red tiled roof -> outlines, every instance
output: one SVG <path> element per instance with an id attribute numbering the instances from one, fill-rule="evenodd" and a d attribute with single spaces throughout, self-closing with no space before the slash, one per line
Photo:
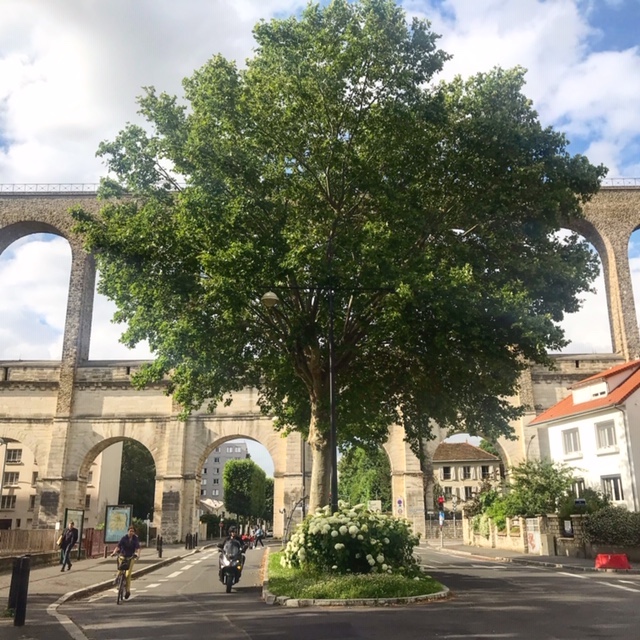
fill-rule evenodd
<path id="1" fill-rule="evenodd" d="M 498 457 L 468 443 L 450 443 L 442 442 L 436 449 L 433 456 L 433 461 L 480 461 L 484 460 L 489 461 L 499 461 Z"/>
<path id="2" fill-rule="evenodd" d="M 572 416 L 617 406 L 621 404 L 634 392 L 640 387 L 640 361 L 635 361 L 617 366 L 579 382 L 574 388 L 582 386 L 588 381 L 593 382 L 599 379 L 604 379 L 632 367 L 637 368 L 633 373 L 605 396 L 577 404 L 574 404 L 572 394 L 540 414 L 531 421 L 530 425 L 537 425 L 558 420 Z"/>
<path id="3" fill-rule="evenodd" d="M 578 388 L 588 384 L 590 384 L 599 379 L 605 379 L 628 369 L 636 368 L 640 368 L 640 360 L 633 360 L 633 361 L 622 363 L 604 371 L 586 378 L 575 384 L 572 388 Z"/>

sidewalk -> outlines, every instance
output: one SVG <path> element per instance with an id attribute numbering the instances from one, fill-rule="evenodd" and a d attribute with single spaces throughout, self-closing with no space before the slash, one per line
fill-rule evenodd
<path id="1" fill-rule="evenodd" d="M 13 627 L 13 619 L 0 617 L 0 637 L 4 640 L 23 639 L 46 640 L 69 639 L 69 635 L 47 611 L 48 607 L 62 599 L 66 600 L 84 596 L 94 591 L 100 591 L 111 587 L 115 576 L 116 568 L 116 558 L 100 558 L 73 561 L 72 569 L 61 572 L 59 564 L 33 568 L 30 573 L 25 626 Z M 154 548 L 143 548 L 141 555 L 135 566 L 133 574 L 134 578 L 203 550 L 213 544 L 210 542 L 191 550 L 185 549 L 183 545 L 164 545 L 162 559 Z M 7 606 L 11 581 L 11 572 L 0 574 L 0 613 L 4 612 Z"/>
<path id="2" fill-rule="evenodd" d="M 420 541 L 420 547 L 440 551 L 445 554 L 470 557 L 485 560 L 500 562 L 508 562 L 516 564 L 566 569 L 576 571 L 611 572 L 630 574 L 640 574 L 640 569 L 632 566 L 632 570 L 596 569 L 594 560 L 574 557 L 522 554 L 518 552 L 500 549 L 477 547 L 466 545 L 459 541 L 444 541 L 444 547 L 440 547 L 440 541 L 436 539 L 429 539 Z"/>

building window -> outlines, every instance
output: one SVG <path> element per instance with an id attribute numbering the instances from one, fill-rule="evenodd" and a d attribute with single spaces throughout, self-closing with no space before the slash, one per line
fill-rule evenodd
<path id="1" fill-rule="evenodd" d="M 584 479 L 580 478 L 574 478 L 573 491 L 576 498 L 580 498 L 584 496 L 585 488 L 585 483 Z"/>
<path id="2" fill-rule="evenodd" d="M 482 479 L 486 479 L 489 478 L 490 474 L 490 467 L 487 465 L 482 465 L 481 468 L 481 475 Z"/>
<path id="3" fill-rule="evenodd" d="M 620 501 L 624 500 L 623 489 L 622 490 L 621 477 L 618 475 L 614 476 L 601 477 L 602 491 L 611 501 Z"/>
<path id="4" fill-rule="evenodd" d="M 39 475 L 38 471 L 34 471 L 33 473 L 32 471 L 32 483 L 31 481 L 32 486 L 35 486 L 37 484 L 38 476 Z"/>
<path id="5" fill-rule="evenodd" d="M 235 447 L 235 451 L 236 453 L 240 453 L 242 452 L 242 448 L 238 446 Z"/>
<path id="6" fill-rule="evenodd" d="M 473 492 L 473 487 L 467 486 L 464 487 L 465 495 L 465 500 L 470 500 L 473 498 L 474 490 Z"/>
<path id="7" fill-rule="evenodd" d="M 444 489 L 444 496 L 446 500 L 450 500 L 452 497 L 452 487 L 450 486 L 446 486 L 442 489 Z"/>
<path id="8" fill-rule="evenodd" d="M 201 481 L 201 485 L 203 486 L 207 485 L 207 479 L 205 478 L 204 477 Z"/>
<path id="9" fill-rule="evenodd" d="M 206 469 L 208 468 L 203 468 L 202 473 L 202 474 L 206 475 L 208 470 Z"/>
<path id="10" fill-rule="evenodd" d="M 219 484 L 219 480 L 218 478 L 214 478 L 212 482 L 214 485 Z"/>
<path id="11" fill-rule="evenodd" d="M 91 507 L 91 495 L 85 495 L 85 510 L 89 510 Z"/>
<path id="12" fill-rule="evenodd" d="M 93 470 L 90 470 L 88 473 L 87 480 L 87 484 L 93 484 Z"/>
<path id="13" fill-rule="evenodd" d="M 603 422 L 595 424 L 596 431 L 597 449 L 608 449 L 616 446 L 617 444 L 615 425 L 614 420 Z"/>
<path id="14" fill-rule="evenodd" d="M 220 461 L 220 457 L 214 457 L 214 463 L 219 463 Z"/>
<path id="15" fill-rule="evenodd" d="M 216 474 L 220 474 L 220 468 L 218 467 L 216 467 L 214 471 Z"/>
<path id="16" fill-rule="evenodd" d="M 227 449 L 227 453 L 231 453 L 233 452 L 233 448 L 232 446 L 228 446 Z"/>
<path id="17" fill-rule="evenodd" d="M 0 502 L 0 509 L 15 509 L 16 499 L 16 495 L 3 495 Z"/>
<path id="18" fill-rule="evenodd" d="M 205 489 L 201 489 L 200 492 L 200 496 L 204 496 L 206 494 L 206 490 Z"/>
<path id="19" fill-rule="evenodd" d="M 217 496 L 219 496 L 219 491 L 218 489 L 214 489 L 213 491 L 212 489 L 212 495 Z"/>
<path id="20" fill-rule="evenodd" d="M 28 509 L 30 510 L 34 510 L 35 508 L 36 499 L 36 495 L 30 495 L 29 498 L 29 504 Z"/>
<path id="21" fill-rule="evenodd" d="M 17 485 L 19 482 L 19 472 L 4 472 L 3 486 L 7 486 Z"/>
<path id="22" fill-rule="evenodd" d="M 442 468 L 442 479 L 445 480 L 451 480 L 451 468 L 450 466 L 446 466 Z"/>
<path id="23" fill-rule="evenodd" d="M 471 479 L 471 466 L 463 466 L 462 471 L 462 478 L 465 479 Z"/>
<path id="24" fill-rule="evenodd" d="M 574 429 L 569 429 L 562 432 L 563 450 L 565 455 L 578 454 L 581 452 L 579 433 L 578 429 L 576 428 Z"/>
<path id="25" fill-rule="evenodd" d="M 5 460 L 7 464 L 17 464 L 21 463 L 22 455 L 22 449 L 8 449 L 6 452 L 6 460 Z"/>

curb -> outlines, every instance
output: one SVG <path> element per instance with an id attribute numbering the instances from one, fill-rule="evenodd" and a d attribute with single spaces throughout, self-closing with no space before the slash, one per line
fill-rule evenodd
<path id="1" fill-rule="evenodd" d="M 445 599 L 449 597 L 451 591 L 446 587 L 440 592 L 415 596 L 387 598 L 336 599 L 298 599 L 285 596 L 277 596 L 268 590 L 268 565 L 269 549 L 264 556 L 262 569 L 263 579 L 262 597 L 266 605 L 279 605 L 294 608 L 317 606 L 322 607 L 354 607 L 358 606 L 379 607 L 408 604 Z"/>

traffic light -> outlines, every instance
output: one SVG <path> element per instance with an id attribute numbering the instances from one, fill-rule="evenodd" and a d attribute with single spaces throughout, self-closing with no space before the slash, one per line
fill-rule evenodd
<path id="1" fill-rule="evenodd" d="M 437 499 L 438 507 L 440 511 L 443 511 L 444 509 L 444 504 L 445 500 L 444 496 L 439 496 Z"/>

